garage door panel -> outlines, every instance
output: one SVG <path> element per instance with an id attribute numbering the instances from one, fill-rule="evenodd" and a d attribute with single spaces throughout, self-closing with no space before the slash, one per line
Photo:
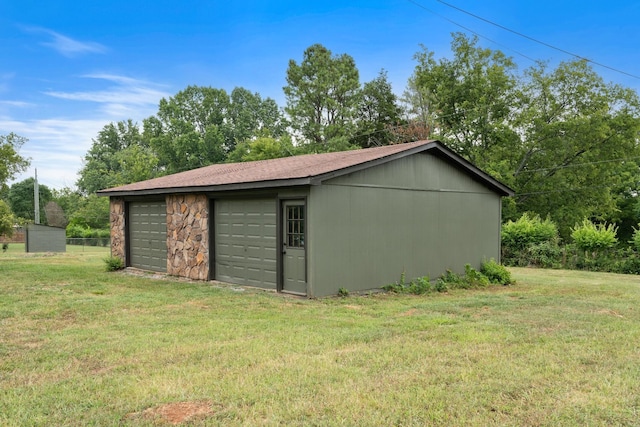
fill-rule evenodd
<path id="1" fill-rule="evenodd" d="M 129 205 L 129 243 L 130 241 L 129 254 L 130 258 L 129 265 L 133 267 L 149 270 L 162 272 L 166 272 L 167 252 L 166 221 L 166 203 L 159 201 L 157 202 L 131 202 Z"/>
<path id="2" fill-rule="evenodd" d="M 272 199 L 263 199 L 243 200 L 217 200 L 215 206 L 215 267 L 216 279 L 237 284 L 276 289 L 276 254 L 275 221 L 276 201 Z"/>

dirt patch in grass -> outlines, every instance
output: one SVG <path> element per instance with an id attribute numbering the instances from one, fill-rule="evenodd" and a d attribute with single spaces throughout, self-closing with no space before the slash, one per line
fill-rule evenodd
<path id="1" fill-rule="evenodd" d="M 178 425 L 183 423 L 206 418 L 214 414 L 214 408 L 212 403 L 208 401 L 196 401 L 192 402 L 177 402 L 169 403 L 154 407 L 148 408 L 141 412 L 131 413 L 124 418 L 131 419 L 143 419 L 164 422 L 173 425 Z"/>
<path id="2" fill-rule="evenodd" d="M 618 312 L 614 310 L 608 309 L 602 309 L 597 311 L 598 314 L 604 314 L 613 316 L 621 318 L 624 318 L 624 316 Z"/>

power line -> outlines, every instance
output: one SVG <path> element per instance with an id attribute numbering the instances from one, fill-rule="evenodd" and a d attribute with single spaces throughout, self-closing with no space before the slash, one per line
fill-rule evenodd
<path id="1" fill-rule="evenodd" d="M 517 31 L 482 17 L 456 6 L 441 0 L 434 0 L 446 6 L 473 17 L 473 18 L 477 19 L 521 37 L 565 54 L 621 74 L 640 80 L 640 76 L 632 74 L 627 72 L 607 65 L 587 58 L 550 44 Z M 408 0 L 409 2 L 426 10 L 452 23 L 470 31 L 474 34 L 478 35 L 477 33 L 449 19 L 430 10 L 413 0 Z M 520 53 L 519 54 L 535 62 L 538 61 L 533 60 L 527 56 Z M 490 41 L 487 37 L 482 37 Z"/>
<path id="2" fill-rule="evenodd" d="M 610 189 L 612 186 L 583 186 L 585 187 L 580 187 L 561 189 L 532 192 L 522 193 L 516 193 L 514 197 L 523 196 L 539 195 L 559 193 L 570 191 L 592 190 L 597 189 Z"/>
<path id="3" fill-rule="evenodd" d="M 518 51 L 489 38 L 475 31 L 436 12 L 413 0 L 406 0 L 408 1 L 416 6 L 425 10 L 455 25 L 477 36 L 497 45 L 502 47 L 519 55 L 533 62 L 537 62 L 536 60 Z"/>
<path id="4" fill-rule="evenodd" d="M 522 170 L 521 173 L 530 173 L 544 171 L 548 171 L 569 168 L 589 165 L 606 163 L 617 162 L 631 161 L 632 160 L 640 159 L 640 156 L 632 156 L 634 157 L 621 158 L 605 160 L 578 163 L 553 167 L 533 169 Z"/>

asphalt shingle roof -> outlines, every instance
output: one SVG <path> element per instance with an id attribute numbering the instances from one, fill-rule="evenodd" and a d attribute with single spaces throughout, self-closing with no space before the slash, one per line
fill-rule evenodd
<path id="1" fill-rule="evenodd" d="M 310 184 L 312 179 L 345 171 L 350 171 L 355 167 L 366 167 L 370 164 L 434 148 L 449 151 L 436 141 L 425 140 L 409 143 L 349 151 L 304 155 L 274 159 L 239 163 L 217 164 L 148 180 L 99 191 L 100 195 L 109 195 L 158 194 L 171 192 L 171 190 L 188 191 L 223 189 L 228 186 L 265 188 L 276 183 L 293 185 Z"/>

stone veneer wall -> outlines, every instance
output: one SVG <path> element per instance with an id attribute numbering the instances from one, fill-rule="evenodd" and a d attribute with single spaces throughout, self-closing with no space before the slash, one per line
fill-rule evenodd
<path id="1" fill-rule="evenodd" d="M 110 199 L 110 227 L 111 249 L 111 256 L 118 257 L 125 261 L 125 203 L 122 198 L 112 197 Z"/>
<path id="2" fill-rule="evenodd" d="M 207 281 L 209 273 L 209 201 L 206 195 L 186 194 L 188 195 L 173 195 L 167 196 L 167 223 L 168 251 L 167 274 Z"/>

